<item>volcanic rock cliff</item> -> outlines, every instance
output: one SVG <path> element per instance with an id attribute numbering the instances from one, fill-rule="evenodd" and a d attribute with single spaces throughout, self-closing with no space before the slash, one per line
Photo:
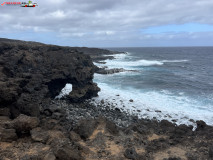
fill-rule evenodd
<path id="1" fill-rule="evenodd" d="M 97 95 L 99 89 L 96 84 L 92 81 L 95 68 L 90 57 L 80 52 L 73 48 L 67 47 L 63 47 L 52 45 L 47 45 L 40 43 L 12 40 L 4 39 L 0 39 L 0 107 L 2 112 L 7 112 L 12 117 L 16 117 L 21 113 L 32 116 L 38 116 L 40 112 L 40 106 L 45 105 L 52 97 L 52 99 L 60 93 L 67 83 L 71 83 L 73 87 L 72 91 L 68 97 L 72 101 L 76 102 L 88 98 L 90 98 Z"/>

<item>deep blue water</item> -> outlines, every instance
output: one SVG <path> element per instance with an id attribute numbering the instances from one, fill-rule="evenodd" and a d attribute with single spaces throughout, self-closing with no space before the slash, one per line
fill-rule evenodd
<path id="1" fill-rule="evenodd" d="M 138 65 L 131 68 L 142 70 L 141 75 L 131 76 L 127 78 L 123 81 L 126 85 L 131 86 L 136 88 L 141 87 L 149 89 L 155 89 L 157 90 L 162 89 L 166 89 L 173 92 L 183 92 L 189 95 L 194 96 L 205 98 L 212 100 L 213 92 L 213 47 L 197 47 L 191 48 L 120 48 L 114 50 L 125 51 L 131 53 L 131 59 L 127 58 L 126 57 L 126 61 L 136 61 L 140 60 L 155 61 L 169 61 L 164 63 L 163 65 L 153 65 L 143 66 L 143 63 L 138 63 Z"/>

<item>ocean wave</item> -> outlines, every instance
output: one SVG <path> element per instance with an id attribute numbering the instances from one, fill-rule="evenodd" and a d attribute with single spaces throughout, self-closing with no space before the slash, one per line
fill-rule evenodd
<path id="1" fill-rule="evenodd" d="M 177 63 L 182 62 L 186 62 L 189 60 L 147 60 L 144 59 L 135 61 L 122 62 L 118 62 L 122 64 L 123 63 L 125 63 L 126 66 L 151 66 L 160 65 L 164 65 L 164 63 Z"/>
<path id="2" fill-rule="evenodd" d="M 123 89 L 119 87 L 114 87 L 109 85 L 105 83 L 98 83 L 98 85 L 102 90 L 98 93 L 99 97 L 94 98 L 96 104 L 101 103 L 102 99 L 107 103 L 111 103 L 116 107 L 130 114 L 138 115 L 141 118 L 149 118 L 151 119 L 155 117 L 159 120 L 166 119 L 170 121 L 175 119 L 177 124 L 181 124 L 194 125 L 189 119 L 200 120 L 204 120 L 207 124 L 212 125 L 213 118 L 212 117 L 213 110 L 207 110 L 204 108 L 209 108 L 209 106 L 204 107 L 201 103 L 197 101 L 183 95 L 174 95 L 169 92 L 169 95 L 166 90 L 162 92 L 152 91 L 146 92 L 142 92 L 136 89 Z M 132 98 L 132 102 L 128 101 Z"/>
<path id="3" fill-rule="evenodd" d="M 143 60 L 133 61 L 129 61 L 113 60 L 106 60 L 106 62 L 105 60 L 106 64 L 101 66 L 108 66 L 110 68 L 120 68 L 129 69 L 129 67 L 149 66 L 159 65 L 163 65 L 165 63 L 158 61 Z"/>
<path id="4" fill-rule="evenodd" d="M 145 66 L 143 67 L 154 66 L 160 66 L 165 64 L 166 63 L 177 63 L 186 62 L 189 60 L 145 60 L 147 59 L 136 60 L 134 61 L 133 62 L 131 53 L 126 53 L 128 54 L 119 54 L 111 55 L 110 56 L 114 56 L 115 59 L 108 59 L 103 62 L 107 62 L 104 64 L 98 64 L 96 63 L 94 64 L 100 67 L 102 67 L 106 66 L 110 69 L 115 68 L 123 68 L 128 70 L 129 69 L 133 69 L 130 67 L 138 67 Z"/>
<path id="5" fill-rule="evenodd" d="M 126 54 L 130 54 L 126 52 L 126 53 L 112 54 L 106 55 L 102 55 L 105 57 L 112 56 L 116 59 L 122 59 L 126 57 L 128 55 Z"/>
<path id="6" fill-rule="evenodd" d="M 164 60 L 161 62 L 166 63 L 175 63 L 184 62 L 188 62 L 190 60 Z"/>
<path id="7" fill-rule="evenodd" d="M 152 66 L 160 66 L 165 64 L 166 63 L 172 63 L 185 62 L 188 60 L 164 60 L 160 61 L 156 60 L 145 60 L 145 59 L 134 61 L 123 61 L 119 59 L 115 60 L 105 60 L 106 64 L 102 65 L 104 66 L 108 66 L 110 68 L 120 68 L 118 67 L 126 69 L 126 67 L 136 67 L 145 66 L 143 67 Z"/>
<path id="8" fill-rule="evenodd" d="M 157 65 L 161 65 L 165 64 L 161 61 L 151 60 L 142 60 L 144 59 L 136 61 L 135 62 L 131 62 L 132 65 L 135 66 L 149 66 Z"/>

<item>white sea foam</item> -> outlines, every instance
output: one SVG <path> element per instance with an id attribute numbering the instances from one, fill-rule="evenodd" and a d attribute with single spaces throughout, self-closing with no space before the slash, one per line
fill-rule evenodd
<path id="1" fill-rule="evenodd" d="M 72 90 L 72 84 L 66 84 L 66 85 L 62 90 L 59 95 L 54 98 L 59 99 L 66 95 L 68 95 Z"/>
<path id="2" fill-rule="evenodd" d="M 198 101 L 182 95 L 177 96 L 165 90 L 161 92 L 153 91 L 146 92 L 142 92 L 138 89 L 124 89 L 117 86 L 110 86 L 105 83 L 98 83 L 98 85 L 101 89 L 101 92 L 98 93 L 99 96 L 95 98 L 95 103 L 99 104 L 101 100 L 105 100 L 106 102 L 110 102 L 116 107 L 129 113 L 129 114 L 133 114 L 137 115 L 141 118 L 148 118 L 152 119 L 154 117 L 159 120 L 166 119 L 170 121 L 175 120 L 177 124 L 181 124 L 196 125 L 190 121 L 190 119 L 197 120 L 204 120 L 208 125 L 213 125 L 213 110 L 207 110 L 204 108 L 210 108 L 210 106 L 204 106 Z M 133 102 L 128 101 L 132 98 Z"/>
<path id="3" fill-rule="evenodd" d="M 171 63 L 174 62 L 172 63 L 184 62 L 188 62 L 188 60 L 164 60 L 161 62 L 166 63 Z"/>
<path id="4" fill-rule="evenodd" d="M 99 97 L 95 98 L 95 103 L 100 103 L 101 100 L 105 100 L 106 102 L 110 101 L 113 105 L 130 114 L 135 114 L 142 118 L 149 118 L 151 119 L 155 117 L 159 120 L 166 119 L 170 121 L 175 120 L 177 124 L 181 124 L 196 125 L 189 119 L 198 120 L 204 120 L 208 125 L 213 125 L 213 111 L 212 107 L 207 104 L 202 104 L 201 101 L 187 97 L 183 91 L 175 95 L 171 92 L 167 90 L 155 91 L 142 91 L 139 89 L 130 88 L 125 90 L 122 85 L 117 85 L 111 86 L 105 83 L 100 79 L 105 78 L 111 79 L 116 74 L 110 75 L 101 75 L 95 74 L 95 81 L 99 84 L 97 85 L 101 88 L 101 92 L 99 92 Z M 114 68 L 135 69 L 138 67 L 142 66 L 146 67 L 151 66 L 159 66 L 163 65 L 167 63 L 181 63 L 189 61 L 187 60 L 144 60 L 146 59 L 131 61 L 135 58 L 130 56 L 131 54 L 122 54 L 117 56 L 112 60 L 105 60 L 106 64 L 101 64 L 102 67 Z M 129 75 L 131 73 L 125 72 L 127 73 L 117 73 L 120 74 L 125 74 Z M 133 98 L 133 102 L 128 101 Z M 141 67 L 137 69 L 141 70 Z M 157 112 L 160 110 L 162 112 Z"/>
<path id="5" fill-rule="evenodd" d="M 123 68 L 128 70 L 132 69 L 136 67 L 138 67 L 145 66 L 143 67 L 152 66 L 157 66 L 164 65 L 166 63 L 173 63 L 186 62 L 189 60 L 148 60 L 144 59 L 132 61 L 131 59 L 132 59 L 131 53 L 127 53 L 129 54 L 119 54 L 111 55 L 109 56 L 114 56 L 115 59 L 111 60 L 108 59 L 103 62 L 107 62 L 104 64 L 100 64 L 96 63 L 94 64 L 100 67 L 106 67 L 106 65 L 109 69 L 116 68 Z"/>
<path id="6" fill-rule="evenodd" d="M 165 63 L 158 61 L 143 60 L 133 61 L 122 61 L 121 59 L 117 59 L 115 60 L 105 60 L 106 64 L 100 64 L 96 63 L 94 64 L 100 67 L 102 67 L 106 66 L 110 69 L 115 68 L 123 68 L 129 70 L 135 68 L 133 67 L 147 66 L 162 65 Z"/>

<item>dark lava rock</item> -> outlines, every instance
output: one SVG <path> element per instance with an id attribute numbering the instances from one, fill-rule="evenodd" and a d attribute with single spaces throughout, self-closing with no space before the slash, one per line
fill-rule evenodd
<path id="1" fill-rule="evenodd" d="M 89 99 L 89 98 L 97 96 L 97 94 L 100 90 L 100 89 L 94 82 L 93 84 L 89 84 L 85 86 L 81 87 L 77 86 L 78 87 L 73 86 L 72 91 L 69 95 L 70 100 L 73 102 L 80 102 L 84 100 L 85 99 Z"/>
<path id="2" fill-rule="evenodd" d="M 57 150 L 55 154 L 57 158 L 57 159 L 62 160 L 83 160 L 83 158 L 80 153 L 80 151 L 76 149 L 69 145 L 64 145 L 66 146 L 63 146 L 58 149 Z"/>
<path id="3" fill-rule="evenodd" d="M 23 156 L 19 159 L 22 160 L 36 160 L 40 158 L 39 155 L 29 155 L 27 154 Z"/>
<path id="4" fill-rule="evenodd" d="M 73 131 L 71 131 L 69 136 L 72 141 L 80 141 L 81 139 L 81 138 L 78 134 Z"/>
<path id="5" fill-rule="evenodd" d="M 125 54 L 124 52 L 112 51 L 105 49 L 94 48 L 80 47 L 72 47 L 72 49 L 77 50 L 79 52 L 83 52 L 85 54 L 90 55 L 90 56 L 94 62 L 99 63 L 105 63 L 103 62 L 99 62 L 107 59 L 114 59 L 114 56 L 111 55 L 116 54 Z"/>
<path id="6" fill-rule="evenodd" d="M 200 121 L 196 121 L 197 125 L 196 131 L 198 131 L 202 130 L 207 126 L 205 122 L 201 120 Z"/>
<path id="7" fill-rule="evenodd" d="M 15 119 L 11 122 L 14 128 L 18 133 L 27 132 L 28 132 L 34 128 L 36 128 L 39 124 L 39 119 L 36 117 L 30 117 L 22 114 L 20 115 Z"/>
<path id="8" fill-rule="evenodd" d="M 119 108 L 115 108 L 116 113 L 117 112 L 121 112 Z"/>
<path id="9" fill-rule="evenodd" d="M 125 150 L 124 155 L 127 159 L 135 160 L 139 160 L 139 156 L 135 150 L 134 146 L 133 148 L 129 148 Z"/>
<path id="10" fill-rule="evenodd" d="M 110 121 L 106 120 L 106 128 L 111 134 L 116 135 L 119 133 L 119 130 L 115 123 L 114 123 Z"/>
<path id="11" fill-rule="evenodd" d="M 149 152 L 155 152 L 159 150 L 164 149 L 169 147 L 169 141 L 165 139 L 161 138 L 160 139 L 156 139 L 152 141 L 146 146 L 146 150 Z"/>
<path id="12" fill-rule="evenodd" d="M 199 158 L 198 157 L 199 157 L 199 153 L 198 152 L 198 156 L 194 153 L 192 153 L 188 152 L 187 154 L 186 152 L 186 156 L 188 160 L 198 160 Z"/>
<path id="13" fill-rule="evenodd" d="M 96 71 L 96 73 L 101 74 L 112 74 L 122 72 L 126 71 L 122 68 L 117 68 L 111 69 L 99 68 L 98 68 Z"/>
<path id="14" fill-rule="evenodd" d="M 179 125 L 179 126 L 175 128 L 174 133 L 175 136 L 178 137 L 184 136 L 192 134 L 192 128 L 194 127 L 190 127 L 182 124 L 183 125 Z"/>
<path id="15" fill-rule="evenodd" d="M 78 126 L 73 130 L 81 136 L 81 138 L 86 139 L 90 137 L 95 129 L 97 128 L 98 122 L 92 119 L 89 119 L 85 120 L 81 120 L 78 125 Z"/>
<path id="16" fill-rule="evenodd" d="M 195 120 L 191 119 L 189 119 L 190 122 L 195 123 Z"/>
<path id="17" fill-rule="evenodd" d="M 5 116 L 9 117 L 10 115 L 10 109 L 8 108 L 0 108 L 0 116 Z"/>
<path id="18" fill-rule="evenodd" d="M 56 158 L 54 154 L 50 152 L 51 153 L 47 153 L 44 157 L 43 160 L 56 160 Z"/>
<path id="19" fill-rule="evenodd" d="M 30 131 L 31 135 L 31 137 L 35 142 L 39 142 L 46 143 L 46 141 L 47 141 L 49 137 L 48 132 L 44 131 L 40 128 L 35 128 Z"/>
<path id="20" fill-rule="evenodd" d="M 129 130 L 131 130 L 135 132 L 138 132 L 143 135 L 148 134 L 150 131 L 148 127 L 144 125 L 140 125 L 142 124 L 138 125 L 133 125 L 127 128 Z"/>
<path id="21" fill-rule="evenodd" d="M 209 158 L 213 159 L 213 145 L 209 147 Z"/>
<path id="22" fill-rule="evenodd" d="M 54 112 L 52 115 L 52 118 L 58 120 L 62 117 L 64 116 L 62 114 L 58 112 Z"/>
<path id="23" fill-rule="evenodd" d="M 166 120 L 162 120 L 159 124 L 160 124 L 160 130 L 164 131 L 162 132 L 167 132 L 174 133 L 174 131 L 176 128 L 175 129 L 176 125 L 175 124 L 170 122 Z"/>
<path id="24" fill-rule="evenodd" d="M 96 84 L 92 81 L 95 68 L 90 57 L 79 52 L 75 49 L 70 47 L 63 47 L 51 45 L 47 45 L 40 43 L 20 41 L 16 40 L 0 39 L 0 61 L 1 65 L 0 70 L 0 108 L 10 108 L 10 111 L 13 117 L 17 117 L 21 113 L 32 116 L 38 116 L 40 113 L 40 104 L 44 105 L 48 103 L 51 98 L 55 98 L 65 86 L 68 82 L 73 85 L 73 90 L 68 97 L 71 101 L 79 101 L 96 96 L 99 89 Z"/>
<path id="25" fill-rule="evenodd" d="M 7 142 L 11 142 L 17 140 L 18 136 L 17 138 L 16 130 L 14 129 L 8 129 L 0 128 L 0 141 Z"/>
<path id="26" fill-rule="evenodd" d="M 171 121 L 175 123 L 177 122 L 177 119 L 172 119 Z"/>
<path id="27" fill-rule="evenodd" d="M 46 116 L 51 116 L 52 114 L 52 112 L 50 110 L 46 109 L 43 111 L 43 114 Z"/>
<path id="28" fill-rule="evenodd" d="M 101 103 L 104 104 L 104 100 L 102 98 Z"/>

